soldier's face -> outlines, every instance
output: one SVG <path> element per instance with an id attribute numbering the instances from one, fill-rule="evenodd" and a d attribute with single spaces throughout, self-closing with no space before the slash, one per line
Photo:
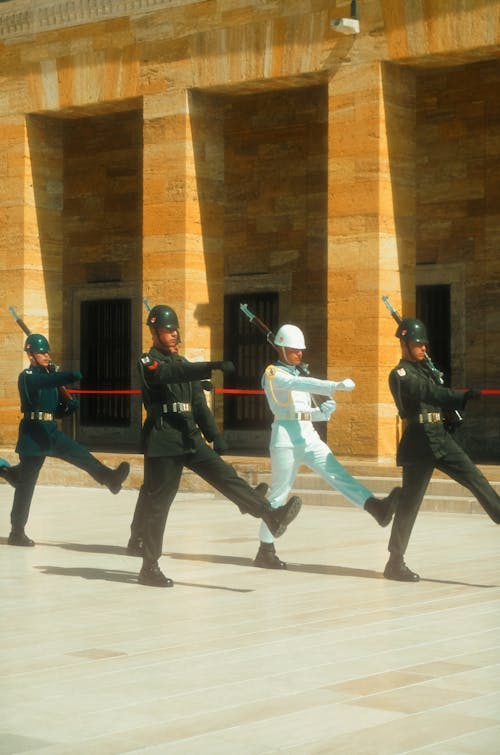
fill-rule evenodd
<path id="1" fill-rule="evenodd" d="M 35 352 L 32 354 L 30 353 L 28 354 L 31 365 L 37 365 L 41 367 L 46 368 L 49 364 L 51 360 L 49 352 L 40 353 L 42 352 Z"/>
<path id="2" fill-rule="evenodd" d="M 174 328 L 157 327 L 154 331 L 155 341 L 155 345 L 161 349 L 176 353 L 178 346 L 178 330 Z"/>
<path id="3" fill-rule="evenodd" d="M 302 350 L 288 347 L 284 347 L 283 350 L 285 362 L 292 366 L 296 366 L 301 363 L 302 359 Z"/>
<path id="4" fill-rule="evenodd" d="M 427 345 L 424 343 L 418 343 L 414 341 L 409 341 L 407 345 L 410 357 L 412 361 L 420 361 L 424 360 L 427 352 Z"/>

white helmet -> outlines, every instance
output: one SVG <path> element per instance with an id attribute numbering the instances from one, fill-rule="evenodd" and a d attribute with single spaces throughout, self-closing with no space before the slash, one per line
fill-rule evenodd
<path id="1" fill-rule="evenodd" d="M 285 324 L 280 327 L 276 334 L 274 342 L 275 346 L 280 347 L 287 347 L 297 349 L 305 349 L 306 347 L 303 333 L 297 326 L 290 324 Z"/>

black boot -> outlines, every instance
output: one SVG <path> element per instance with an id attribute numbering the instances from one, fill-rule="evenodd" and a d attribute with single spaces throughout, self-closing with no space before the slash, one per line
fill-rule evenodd
<path id="1" fill-rule="evenodd" d="M 398 502 L 399 495 L 402 489 L 401 487 L 395 487 L 386 498 L 382 499 L 371 497 L 366 500 L 363 508 L 374 517 L 378 524 L 382 527 L 388 526 L 392 519 Z"/>
<path id="2" fill-rule="evenodd" d="M 132 535 L 129 540 L 127 546 L 126 551 L 128 555 L 142 557 L 144 553 L 144 546 L 142 537 Z"/>
<path id="3" fill-rule="evenodd" d="M 138 577 L 138 582 L 143 585 L 161 587 L 173 587 L 173 581 L 164 575 L 156 562 L 148 562 L 144 561 Z"/>
<path id="4" fill-rule="evenodd" d="M 417 582 L 420 580 L 420 576 L 416 573 L 410 570 L 405 563 L 403 557 L 391 554 L 384 570 L 384 577 L 391 580 L 407 582 Z"/>
<path id="5" fill-rule="evenodd" d="M 258 567 L 270 569 L 287 569 L 287 564 L 279 559 L 276 553 L 274 543 L 267 543 L 261 542 L 259 549 L 253 563 Z"/>
<path id="6" fill-rule="evenodd" d="M 114 495 L 120 492 L 122 484 L 127 477 L 130 471 L 130 466 L 128 462 L 123 462 L 115 469 L 107 468 L 103 476 L 103 483 Z"/>
<path id="7" fill-rule="evenodd" d="M 13 467 L 8 465 L 0 465 L 0 476 L 4 478 L 11 486 L 15 488 L 19 480 L 18 472 L 19 464 Z"/>
<path id="8" fill-rule="evenodd" d="M 24 529 L 12 529 L 9 535 L 8 540 L 8 545 L 27 547 L 35 547 L 35 542 L 25 534 Z"/>
<path id="9" fill-rule="evenodd" d="M 302 504 L 300 497 L 296 496 L 292 496 L 284 506 L 273 508 L 268 504 L 261 509 L 260 516 L 269 529 L 273 537 L 278 538 L 283 535 L 289 525 L 297 516 L 300 511 Z"/>

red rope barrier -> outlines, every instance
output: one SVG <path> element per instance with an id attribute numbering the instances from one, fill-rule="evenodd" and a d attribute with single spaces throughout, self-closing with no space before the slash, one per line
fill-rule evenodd
<path id="1" fill-rule="evenodd" d="M 141 391 L 136 389 L 116 390 L 92 390 L 72 389 L 68 389 L 71 394 L 86 395 L 140 395 Z M 253 395 L 263 395 L 265 391 L 254 389 L 231 389 L 215 388 L 214 391 L 217 394 L 230 394 Z"/>
<path id="2" fill-rule="evenodd" d="M 112 389 L 108 390 L 85 390 L 68 388 L 68 391 L 72 394 L 86 395 L 90 394 L 95 395 L 110 394 L 114 395 L 133 394 L 141 395 L 141 391 L 136 389 L 132 389 L 116 390 Z"/>
<path id="3" fill-rule="evenodd" d="M 137 389 L 109 390 L 89 390 L 73 389 L 69 388 L 68 390 L 71 394 L 88 395 L 140 395 L 141 391 Z M 265 391 L 257 389 L 233 389 L 215 388 L 214 391 L 216 394 L 239 395 L 263 395 Z M 481 389 L 481 395 L 500 395 L 500 389 Z M 458 389 L 462 391 L 466 389 Z"/>

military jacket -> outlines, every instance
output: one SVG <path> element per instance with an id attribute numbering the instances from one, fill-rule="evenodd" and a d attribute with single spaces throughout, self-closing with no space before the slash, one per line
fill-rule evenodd
<path id="1" fill-rule="evenodd" d="M 182 455 L 196 450 L 205 444 L 204 438 L 209 441 L 213 441 L 219 432 L 212 413 L 208 407 L 200 381 L 211 376 L 211 368 L 208 362 L 190 362 L 182 356 L 165 352 L 153 347 L 148 353 L 144 353 L 137 362 L 141 380 L 143 403 L 147 413 L 143 428 L 142 438 L 144 455 L 153 457 Z"/>
<path id="2" fill-rule="evenodd" d="M 34 420 L 30 418 L 31 413 L 42 412 L 58 416 L 61 406 L 58 388 L 79 379 L 80 374 L 72 371 L 47 372 L 43 367 L 31 366 L 21 372 L 18 378 L 18 386 L 22 411 L 24 416 L 20 423 L 16 452 L 21 455 L 30 456 L 50 455 L 53 447 L 55 434 L 59 432 L 55 420 L 45 421 Z"/>
<path id="3" fill-rule="evenodd" d="M 400 415 L 407 423 L 397 451 L 397 461 L 399 465 L 414 463 L 420 461 L 438 459 L 445 455 L 450 436 L 442 421 L 431 422 L 419 420 L 433 413 L 438 413 L 442 410 L 462 409 L 464 405 L 464 393 L 450 389 L 435 382 L 425 363 L 413 362 L 402 359 L 389 375 L 389 386 Z"/>
<path id="4" fill-rule="evenodd" d="M 330 396 L 332 389 L 332 382 L 301 375 L 296 368 L 283 362 L 279 361 L 267 366 L 262 379 L 262 384 L 269 407 L 274 416 L 271 432 L 270 447 L 290 447 L 303 444 L 317 435 L 311 422 L 324 421 L 328 419 L 319 408 L 312 406 L 311 394 Z M 308 417 L 307 421 L 300 417 Z"/>

